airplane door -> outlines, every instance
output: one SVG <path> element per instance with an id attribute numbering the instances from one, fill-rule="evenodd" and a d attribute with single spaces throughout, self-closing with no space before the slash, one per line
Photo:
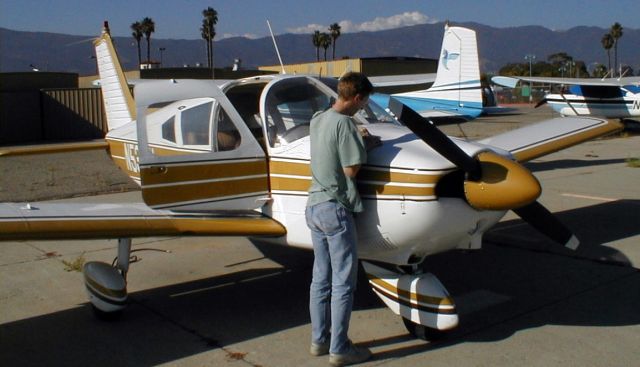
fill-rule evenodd
<path id="1" fill-rule="evenodd" d="M 238 211 L 258 209 L 269 200 L 268 176 L 266 155 L 263 149 L 227 98 L 213 82 L 201 80 L 162 80 L 142 83 L 135 87 L 137 114 L 137 130 L 139 145 L 139 162 L 142 192 L 145 203 L 153 208 L 180 211 Z"/>

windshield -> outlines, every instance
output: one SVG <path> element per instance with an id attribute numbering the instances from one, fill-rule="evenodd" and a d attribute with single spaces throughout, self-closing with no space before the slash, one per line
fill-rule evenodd
<path id="1" fill-rule="evenodd" d="M 382 107 L 370 99 L 368 104 L 365 108 L 361 110 L 354 116 L 357 123 L 361 124 L 363 123 L 362 118 L 368 123 L 392 123 L 399 124 L 399 122 L 388 112 Z M 321 78 L 321 81 L 335 92 L 337 93 L 338 80 L 333 78 Z"/>

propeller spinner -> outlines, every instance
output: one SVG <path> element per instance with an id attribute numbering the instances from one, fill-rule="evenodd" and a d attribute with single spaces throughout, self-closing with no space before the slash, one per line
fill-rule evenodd
<path id="1" fill-rule="evenodd" d="M 540 184 L 528 169 L 516 162 L 492 152 L 482 152 L 474 157 L 470 156 L 459 147 L 452 140 L 419 114 L 391 96 L 389 107 L 399 120 L 433 149 L 465 172 L 464 191 L 467 202 L 476 209 L 483 210 L 512 210 L 528 223 L 553 240 L 571 249 L 576 249 L 579 243 L 576 237 L 543 206 L 536 200 L 541 192 Z"/>

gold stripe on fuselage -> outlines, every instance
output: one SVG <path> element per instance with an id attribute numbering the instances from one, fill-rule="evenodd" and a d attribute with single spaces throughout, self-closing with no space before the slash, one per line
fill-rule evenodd
<path id="1" fill-rule="evenodd" d="M 192 183 L 177 182 L 173 185 L 169 184 L 161 186 L 151 187 L 147 187 L 143 185 L 143 196 L 146 204 L 152 206 L 164 205 L 174 203 L 191 203 L 199 201 L 209 201 L 224 200 L 235 197 L 249 196 L 263 194 L 267 195 L 268 180 L 266 174 L 261 177 L 254 177 L 244 178 L 240 177 L 229 180 L 219 181 L 212 181 Z"/>
<path id="2" fill-rule="evenodd" d="M 435 200 L 435 184 L 445 173 L 438 171 L 416 171 L 393 168 L 368 166 L 364 165 L 358 175 L 358 187 L 362 196 L 369 198 L 390 199 L 405 198 L 409 200 Z M 271 190 L 277 192 L 297 193 L 306 195 L 311 183 L 310 161 L 306 160 L 292 160 L 272 158 L 269 165 Z"/>

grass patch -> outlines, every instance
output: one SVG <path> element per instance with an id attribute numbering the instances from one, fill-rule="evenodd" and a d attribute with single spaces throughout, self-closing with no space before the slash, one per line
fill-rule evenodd
<path id="1" fill-rule="evenodd" d="M 626 158 L 627 166 L 635 168 L 640 168 L 640 158 L 636 158 Z"/>
<path id="2" fill-rule="evenodd" d="M 86 261 L 84 257 L 84 253 L 83 253 L 75 259 L 71 261 L 62 260 L 62 262 L 65 266 L 64 270 L 70 272 L 72 271 L 81 272 L 84 264 Z"/>

